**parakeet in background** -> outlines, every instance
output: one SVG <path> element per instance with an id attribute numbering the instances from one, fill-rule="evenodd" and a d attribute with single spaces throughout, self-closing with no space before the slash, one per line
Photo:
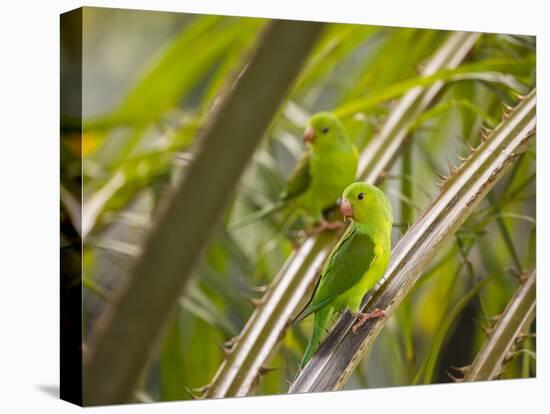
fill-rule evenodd
<path id="1" fill-rule="evenodd" d="M 322 112 L 310 117 L 304 136 L 307 148 L 287 180 L 286 187 L 275 204 L 266 207 L 236 223 L 230 225 L 230 229 L 241 227 L 288 206 L 300 209 L 310 221 L 319 223 L 319 230 L 339 228 L 342 223 L 331 223 L 324 218 L 323 211 L 335 205 L 345 188 L 356 179 L 358 159 L 358 153 L 356 149 L 339 120 L 332 113 Z"/>
<path id="2" fill-rule="evenodd" d="M 367 320 L 385 315 L 384 311 L 377 309 L 367 314 L 358 312 L 362 299 L 383 275 L 389 263 L 391 251 L 392 214 L 390 202 L 382 191 L 375 186 L 362 182 L 356 182 L 347 187 L 343 194 L 340 209 L 344 219 L 350 218 L 351 224 L 344 235 L 332 251 L 323 268 L 319 282 L 309 303 L 294 321 L 297 322 L 315 312 L 313 331 L 299 368 L 304 367 L 318 347 L 322 336 L 335 312 L 347 309 L 357 316 L 358 320 L 352 329 L 354 333 Z"/>

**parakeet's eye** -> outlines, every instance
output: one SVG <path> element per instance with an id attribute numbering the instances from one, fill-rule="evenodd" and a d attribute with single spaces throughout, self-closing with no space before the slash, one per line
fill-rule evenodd
<path id="1" fill-rule="evenodd" d="M 324 127 L 322 130 L 323 133 L 325 134 L 329 132 L 329 128 L 328 127 Z"/>
<path id="2" fill-rule="evenodd" d="M 365 197 L 365 193 L 359 193 L 357 197 L 359 200 L 363 200 Z"/>

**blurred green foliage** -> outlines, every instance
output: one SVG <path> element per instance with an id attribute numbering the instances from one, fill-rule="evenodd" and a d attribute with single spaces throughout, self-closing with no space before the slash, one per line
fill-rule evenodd
<path id="1" fill-rule="evenodd" d="M 85 119 L 82 143 L 77 146 L 67 132 L 62 143 L 66 159 L 62 182 L 70 190 L 83 155 L 83 198 L 85 335 L 110 296 L 110 292 L 124 277 L 150 224 L 160 197 L 193 159 L 193 146 L 199 127 L 228 79 L 237 71 L 265 20 L 260 19 L 89 9 L 84 10 L 85 42 L 85 62 L 120 52 L 116 66 L 126 66 L 124 45 L 97 44 L 93 33 L 104 30 L 114 36 L 122 30 L 116 23 L 130 17 L 137 39 L 146 45 L 150 20 L 170 29 L 140 66 L 128 66 L 128 88 L 103 92 L 116 95 L 89 104 L 96 109 Z M 502 116 L 502 103 L 514 105 L 516 93 L 526 93 L 535 83 L 535 38 L 526 36 L 483 34 L 465 63 L 456 69 L 441 71 L 427 78 L 417 75 L 424 61 L 438 48 L 447 33 L 435 30 L 330 24 L 245 174 L 225 223 L 245 216 L 275 200 L 302 149 L 301 135 L 308 117 L 319 110 L 330 110 L 338 114 L 361 150 L 381 126 L 395 99 L 416 87 L 439 81 L 446 83 L 436 103 L 418 120 L 405 151 L 386 176 L 383 188 L 392 201 L 396 219 L 394 243 L 437 191 L 438 173 L 448 174 L 447 162 L 467 153 L 468 143 L 476 145 L 482 125 L 495 126 Z M 355 388 L 448 382 L 452 368 L 470 364 L 485 340 L 484 327 L 503 310 L 517 287 L 517 276 L 535 264 L 535 148 L 530 148 L 461 228 L 452 244 L 444 245 L 412 293 L 385 326 L 368 360 L 360 365 L 347 387 Z M 289 234 L 300 225 L 277 215 L 231 233 L 220 225 L 150 364 L 137 397 L 144 402 L 191 398 L 189 390 L 209 383 L 223 359 L 222 343 L 237 335 L 254 309 L 249 299 L 261 297 L 261 287 L 269 283 L 294 248 Z M 271 364 L 274 369 L 261 378 L 257 394 L 285 393 L 295 372 L 312 326 L 307 320 L 287 333 Z M 505 379 L 535 376 L 534 340 L 527 340 L 521 345 L 526 351 L 506 365 Z M 85 69 L 84 83 L 102 79 L 93 71 L 109 70 L 109 65 L 100 61 Z"/>

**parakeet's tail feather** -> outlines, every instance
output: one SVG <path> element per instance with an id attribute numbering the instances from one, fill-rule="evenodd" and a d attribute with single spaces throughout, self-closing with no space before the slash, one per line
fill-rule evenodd
<path id="1" fill-rule="evenodd" d="M 333 311 L 332 307 L 328 306 L 318 311 L 315 315 L 313 330 L 308 344 L 303 356 L 302 360 L 300 364 L 300 370 L 304 368 L 307 363 L 318 348 L 326 327 L 330 321 Z"/>
<path id="2" fill-rule="evenodd" d="M 236 222 L 232 223 L 228 225 L 228 229 L 232 230 L 240 228 L 250 224 L 267 216 L 279 210 L 284 207 L 285 203 L 283 201 L 279 201 L 275 203 L 267 206 L 251 214 Z"/>

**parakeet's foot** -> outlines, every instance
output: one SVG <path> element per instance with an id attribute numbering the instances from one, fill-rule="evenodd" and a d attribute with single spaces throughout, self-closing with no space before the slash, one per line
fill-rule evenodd
<path id="1" fill-rule="evenodd" d="M 377 318 L 384 317 L 386 314 L 385 310 L 381 310 L 377 308 L 372 311 L 373 312 L 367 313 L 358 312 L 356 315 L 357 317 L 357 321 L 352 327 L 352 331 L 355 335 L 356 334 L 358 329 L 368 320 Z"/>
<path id="2" fill-rule="evenodd" d="M 318 234 L 324 231 L 328 230 L 332 231 L 341 229 L 345 227 L 346 223 L 345 222 L 335 221 L 327 221 L 326 219 L 322 218 L 317 226 L 312 228 L 307 232 L 311 235 L 313 235 Z"/>

